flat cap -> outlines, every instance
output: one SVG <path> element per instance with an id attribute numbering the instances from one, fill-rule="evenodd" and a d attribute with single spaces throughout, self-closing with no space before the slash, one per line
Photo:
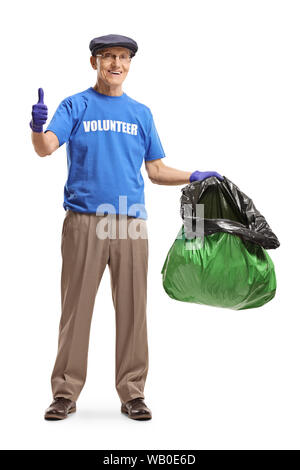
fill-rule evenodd
<path id="1" fill-rule="evenodd" d="M 108 47 L 114 47 L 118 46 L 127 48 L 132 51 L 132 56 L 134 56 L 138 49 L 137 43 L 132 39 L 122 35 L 111 34 L 102 36 L 95 38 L 90 41 L 89 48 L 93 56 L 97 50 L 102 49 Z"/>

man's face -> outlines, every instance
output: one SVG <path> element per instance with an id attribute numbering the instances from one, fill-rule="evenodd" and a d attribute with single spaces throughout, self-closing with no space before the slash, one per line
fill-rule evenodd
<path id="1" fill-rule="evenodd" d="M 98 79 L 100 79 L 108 85 L 121 85 L 125 79 L 128 73 L 130 66 L 131 61 L 130 60 L 131 51 L 129 49 L 122 47 L 111 47 L 97 51 L 96 50 L 96 55 L 101 53 L 101 57 L 91 57 L 90 60 L 93 68 L 97 69 Z"/>

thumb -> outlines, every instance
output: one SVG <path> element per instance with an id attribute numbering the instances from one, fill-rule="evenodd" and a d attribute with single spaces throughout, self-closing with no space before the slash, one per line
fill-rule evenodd
<path id="1" fill-rule="evenodd" d="M 39 88 L 38 91 L 38 99 L 39 97 L 38 103 L 42 103 L 43 105 L 44 101 L 44 92 L 42 88 Z"/>

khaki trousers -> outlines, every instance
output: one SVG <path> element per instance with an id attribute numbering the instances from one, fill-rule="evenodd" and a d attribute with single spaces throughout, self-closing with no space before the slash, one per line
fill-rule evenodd
<path id="1" fill-rule="evenodd" d="M 90 328 L 96 295 L 105 268 L 108 263 L 110 273 L 111 289 L 116 321 L 115 380 L 116 389 L 122 403 L 134 398 L 140 397 L 144 398 L 144 387 L 148 370 L 148 350 L 146 313 L 148 257 L 148 237 L 146 220 L 117 214 L 113 216 L 109 215 L 84 214 L 67 210 L 63 224 L 61 245 L 62 261 L 61 286 L 61 314 L 57 355 L 51 378 L 53 398 L 60 396 L 76 401 L 86 381 Z"/>

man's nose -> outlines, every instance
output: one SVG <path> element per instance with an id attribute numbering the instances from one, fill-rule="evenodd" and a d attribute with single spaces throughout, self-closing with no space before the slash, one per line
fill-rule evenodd
<path id="1" fill-rule="evenodd" d="M 117 55 L 113 56 L 113 61 L 116 65 L 120 65 L 121 63 L 119 56 L 115 56 Z"/>

